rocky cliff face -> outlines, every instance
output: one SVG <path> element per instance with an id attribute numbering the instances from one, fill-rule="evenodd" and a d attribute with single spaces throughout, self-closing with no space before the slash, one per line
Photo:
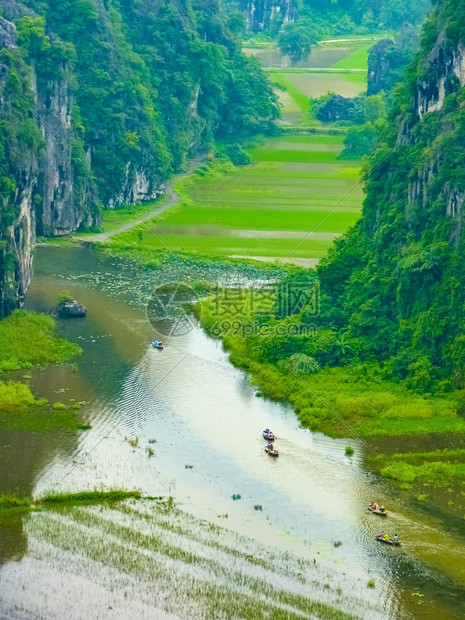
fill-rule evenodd
<path id="1" fill-rule="evenodd" d="M 32 262 L 31 249 L 35 239 L 35 220 L 33 204 L 34 189 L 38 178 L 38 161 L 35 157 L 24 159 L 24 165 L 15 169 L 14 174 L 14 186 L 12 179 L 9 187 L 12 191 L 9 197 L 2 197 L 3 205 L 0 206 L 0 318 L 22 303 L 32 274 Z M 0 16 L 0 50 L 4 50 L 8 53 L 16 48 L 16 30 L 15 25 Z M 9 67 L 4 61 L 0 59 L 0 107 L 8 106 L 8 97 L 4 90 L 9 73 Z M 9 201 L 16 205 L 9 218 L 5 218 L 3 214 Z M 4 151 L 6 145 L 2 145 Z"/>
<path id="2" fill-rule="evenodd" d="M 74 169 L 72 160 L 73 136 L 71 113 L 72 99 L 69 92 L 69 80 L 64 72 L 66 78 L 48 82 L 44 90 L 38 90 L 35 79 L 32 86 L 37 104 L 37 122 L 45 144 L 41 150 L 39 173 L 37 180 L 38 202 L 35 206 L 37 217 L 37 234 L 47 236 L 58 236 L 71 233 L 81 226 L 91 226 L 98 223 L 98 217 L 90 211 L 91 197 L 76 191 L 74 180 Z"/>
<path id="3" fill-rule="evenodd" d="M 2 50 L 13 55 L 7 62 L 0 62 L 0 118 L 5 123 L 21 122 L 22 126 L 18 131 L 13 127 L 4 138 L 3 148 L 5 159 L 3 168 L 11 185 L 8 192 L 4 192 L 0 217 L 0 318 L 22 303 L 32 275 L 32 250 L 37 235 L 57 236 L 73 232 L 82 225 L 92 226 L 99 223 L 98 213 L 90 208 L 91 197 L 76 191 L 72 158 L 73 130 L 71 120 L 72 97 L 69 92 L 65 69 L 65 77 L 39 85 L 34 66 L 27 68 L 23 64 L 18 51 L 16 26 L 12 22 L 0 17 L 0 55 Z M 25 71 L 23 88 L 27 93 L 28 110 L 24 110 L 26 118 L 14 114 L 15 96 L 11 91 L 10 79 L 18 77 L 18 70 Z M 29 142 L 26 138 L 22 144 L 17 139 L 34 123 L 33 131 L 41 131 Z M 7 7 L 14 13 L 21 15 L 20 8 L 12 2 Z"/>
<path id="4" fill-rule="evenodd" d="M 286 23 L 293 20 L 295 16 L 297 7 L 295 0 L 239 0 L 239 6 L 246 16 L 248 30 L 252 32 L 259 32 L 269 30 L 275 20 L 281 24 Z"/>

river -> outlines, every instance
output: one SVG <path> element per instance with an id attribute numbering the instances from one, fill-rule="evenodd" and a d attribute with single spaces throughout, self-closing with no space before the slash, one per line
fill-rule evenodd
<path id="1" fill-rule="evenodd" d="M 150 347 L 155 332 L 146 318 L 146 303 L 155 285 L 177 274 L 137 269 L 132 263 L 105 258 L 86 248 L 61 249 L 50 247 L 36 250 L 34 278 L 27 299 L 27 308 L 47 312 L 62 289 L 67 289 L 88 308 L 88 318 L 60 322 L 60 333 L 84 348 L 77 367 L 49 368 L 31 372 L 32 390 L 52 401 L 87 401 L 80 417 L 91 422 L 93 428 L 76 436 L 60 435 L 52 440 L 46 435 L 12 433 L 2 439 L 0 469 L 3 490 L 27 496 L 102 487 L 140 489 L 144 495 L 171 496 L 187 513 L 217 524 L 221 515 L 228 514 L 226 528 L 283 551 L 322 562 L 342 590 L 352 592 L 378 610 L 373 617 L 456 618 L 465 615 L 465 547 L 463 536 L 448 534 L 437 517 L 415 514 L 409 495 L 399 498 L 363 468 L 364 444 L 349 440 L 356 452 L 350 459 L 343 453 L 348 440 L 334 440 L 301 428 L 291 408 L 259 398 L 243 372 L 232 367 L 219 342 L 211 339 L 196 325 L 182 337 L 165 338 L 166 348 L 161 352 Z M 29 563 L 28 516 L 20 516 L 10 523 L 0 521 L 3 543 L 0 548 L 0 577 L 11 589 L 19 573 L 25 581 L 35 579 Z M 269 425 L 277 435 L 280 457 L 275 461 L 264 454 L 261 430 Z M 388 522 L 388 532 L 398 531 L 405 543 L 401 549 L 377 544 L 373 536 Z M 370 499 L 381 499 L 393 511 L 384 522 L 365 511 Z M 367 589 L 367 579 L 375 579 L 376 589 Z M 153 458 L 146 456 L 149 446 L 156 452 Z M 178 277 L 186 277 L 181 268 Z"/>

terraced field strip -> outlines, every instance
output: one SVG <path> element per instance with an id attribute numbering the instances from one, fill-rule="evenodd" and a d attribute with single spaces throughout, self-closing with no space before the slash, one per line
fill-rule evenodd
<path id="1" fill-rule="evenodd" d="M 339 159 L 343 144 L 343 136 L 314 134 L 277 137 L 268 140 L 261 146 L 249 150 L 254 162 L 250 166 L 232 168 L 219 173 L 214 167 L 208 174 L 195 174 L 179 184 L 178 190 L 182 197 L 181 202 L 150 223 L 170 248 L 201 253 L 276 259 L 287 254 L 308 231 L 312 231 L 292 255 L 295 259 L 319 259 L 325 255 L 334 238 L 341 234 L 359 218 L 363 195 L 360 187 L 352 191 L 359 177 L 359 162 Z M 162 248 L 164 244 L 159 237 L 142 226 L 116 238 L 152 248 Z M 325 216 L 335 205 L 339 205 L 329 215 Z"/>

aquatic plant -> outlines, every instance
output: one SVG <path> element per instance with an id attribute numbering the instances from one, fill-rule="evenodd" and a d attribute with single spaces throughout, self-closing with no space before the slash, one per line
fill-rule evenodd
<path id="1" fill-rule="evenodd" d="M 121 501 L 129 499 L 141 499 L 142 496 L 140 491 L 113 490 L 96 490 L 92 491 L 85 491 L 73 493 L 52 494 L 52 493 L 36 498 L 23 498 L 9 494 L 0 494 L 0 510 L 15 509 L 19 508 L 26 509 L 35 509 L 42 505 L 53 505 L 58 504 L 77 505 L 83 503 L 97 503 L 113 501 Z"/>
<path id="2" fill-rule="evenodd" d="M 52 406 L 52 407 L 55 411 L 62 410 L 66 410 L 67 408 L 66 404 L 63 403 L 59 401 L 56 401 Z"/>
<path id="3" fill-rule="evenodd" d="M 58 294 L 57 299 L 57 304 L 63 304 L 67 302 L 69 302 L 73 300 L 72 296 L 68 290 L 63 290 Z"/>

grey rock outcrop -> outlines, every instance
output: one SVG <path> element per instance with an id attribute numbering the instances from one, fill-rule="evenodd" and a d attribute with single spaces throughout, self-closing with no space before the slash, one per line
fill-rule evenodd
<path id="1" fill-rule="evenodd" d="M 75 300 L 68 300 L 60 303 L 52 309 L 51 314 L 60 318 L 82 318 L 86 317 L 87 313 L 87 309 L 81 304 Z"/>

